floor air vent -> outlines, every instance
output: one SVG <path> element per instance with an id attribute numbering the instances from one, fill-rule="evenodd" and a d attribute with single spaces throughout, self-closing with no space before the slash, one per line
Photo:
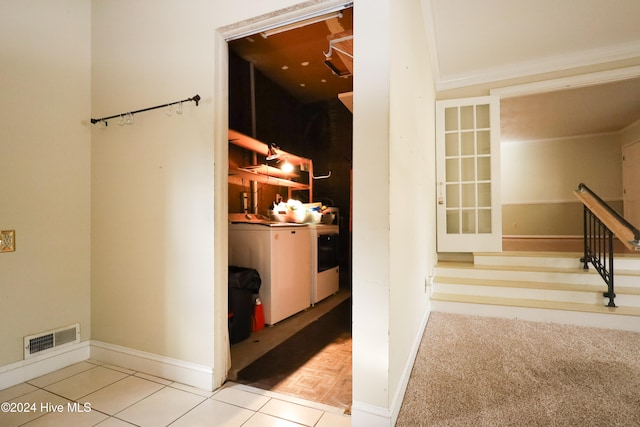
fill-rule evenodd
<path id="1" fill-rule="evenodd" d="M 25 359 L 44 352 L 48 351 L 66 344 L 75 343 L 80 342 L 80 327 L 79 323 L 74 325 L 46 332 L 40 334 L 28 336 L 24 338 L 24 345 L 25 350 L 24 355 Z"/>

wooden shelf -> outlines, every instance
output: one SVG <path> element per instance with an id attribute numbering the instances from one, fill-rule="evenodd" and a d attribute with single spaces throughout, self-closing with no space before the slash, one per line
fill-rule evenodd
<path id="1" fill-rule="evenodd" d="M 238 184 L 239 185 L 245 184 L 247 183 L 242 181 L 256 181 L 264 184 L 288 187 L 295 190 L 309 190 L 309 185 L 281 178 L 271 175 L 262 174 L 246 168 L 229 168 L 229 175 L 228 179 L 230 183 Z"/>
<path id="2" fill-rule="evenodd" d="M 276 167 L 265 165 L 257 165 L 255 166 L 246 166 L 239 169 L 241 169 L 250 171 L 255 173 L 274 177 L 278 178 L 287 179 L 297 178 L 300 176 L 292 172 L 286 172 Z"/>
<path id="3" fill-rule="evenodd" d="M 268 145 L 262 142 L 236 131 L 229 129 L 228 136 L 229 143 L 248 150 L 255 152 L 264 157 L 268 156 Z M 303 157 L 297 156 L 279 149 L 278 150 L 281 158 L 285 159 L 294 165 L 309 164 L 311 160 Z"/>
<path id="4" fill-rule="evenodd" d="M 312 197 L 313 165 L 311 159 L 304 158 L 278 149 L 281 159 L 285 160 L 295 166 L 300 166 L 300 170 L 308 173 L 308 183 L 302 183 L 291 180 L 294 177 L 298 177 L 298 175 L 286 173 L 279 169 L 268 165 L 254 165 L 237 168 L 229 167 L 228 178 L 229 183 L 240 185 L 246 185 L 248 181 L 253 181 L 268 185 L 287 187 L 289 198 L 292 198 L 292 190 L 298 190 L 309 191 L 309 202 L 312 202 Z M 229 143 L 239 147 L 256 153 L 264 157 L 268 156 L 268 145 L 262 142 L 236 131 L 229 129 L 228 134 Z"/>

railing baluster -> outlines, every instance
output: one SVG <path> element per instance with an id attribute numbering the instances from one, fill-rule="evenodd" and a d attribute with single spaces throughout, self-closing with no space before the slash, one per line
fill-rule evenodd
<path id="1" fill-rule="evenodd" d="M 603 296 L 609 299 L 607 307 L 616 307 L 614 300 L 615 296 L 614 289 L 614 249 L 613 244 L 614 235 L 606 226 L 603 222 L 599 220 L 587 206 L 584 206 L 583 215 L 583 233 L 584 231 L 583 241 L 584 255 L 581 261 L 585 270 L 589 268 L 589 263 L 591 263 L 601 276 L 607 285 L 607 292 L 603 293 Z"/>
<path id="2" fill-rule="evenodd" d="M 584 253 L 581 261 L 585 270 L 589 268 L 590 262 L 601 276 L 607 285 L 607 291 L 602 296 L 609 298 L 608 307 L 616 307 L 614 300 L 616 296 L 614 290 L 614 235 L 616 235 L 626 247 L 632 250 L 640 250 L 640 231 L 631 224 L 584 184 L 580 183 L 574 194 L 584 203 L 583 218 L 583 229 Z"/>
<path id="3" fill-rule="evenodd" d="M 614 260 L 613 237 L 613 232 L 609 231 L 609 257 L 608 280 L 607 284 L 608 286 L 608 291 L 603 295 L 609 299 L 609 303 L 606 305 L 609 307 L 615 307 L 614 299 L 616 295 L 615 296 L 614 289 Z"/>
<path id="4" fill-rule="evenodd" d="M 581 260 L 583 263 L 583 269 L 587 270 L 589 268 L 588 265 L 589 264 L 588 251 L 590 240 L 590 236 L 589 232 L 590 228 L 589 223 L 590 225 L 590 219 L 588 213 L 588 208 L 584 205 L 583 212 L 583 257 Z"/>

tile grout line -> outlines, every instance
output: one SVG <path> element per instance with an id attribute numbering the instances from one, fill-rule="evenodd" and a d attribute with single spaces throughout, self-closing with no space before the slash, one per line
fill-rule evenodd
<path id="1" fill-rule="evenodd" d="M 210 399 L 252 412 L 252 414 L 243 425 L 259 413 L 268 416 L 294 423 L 301 426 L 312 427 L 283 417 L 279 415 L 274 415 L 262 411 L 274 399 L 304 408 L 320 411 L 319 419 L 312 425 L 315 426 L 328 413 L 343 414 L 340 409 L 294 397 L 256 388 L 250 386 L 234 383 L 227 387 L 266 398 L 265 402 L 256 409 L 247 408 L 238 404 L 220 400 L 214 397 L 226 387 L 211 392 L 211 396 L 207 396 L 180 388 L 175 385 L 180 384 L 174 381 L 167 380 L 168 384 L 160 381 L 154 381 L 154 376 L 143 377 L 136 374 L 146 374 L 129 369 L 123 370 L 93 361 L 85 361 L 94 366 L 82 371 L 72 374 L 54 382 L 41 386 L 36 385 L 28 381 L 23 382 L 35 389 L 14 398 L 19 398 L 37 391 L 42 391 L 61 398 L 68 402 L 79 403 L 89 395 L 105 389 L 129 378 L 134 377 L 144 381 L 152 382 L 161 386 L 161 388 L 120 410 L 112 415 L 97 409 L 92 408 L 92 410 L 107 417 L 102 422 L 112 418 L 132 425 L 136 424 L 118 417 L 118 414 L 167 388 L 203 398 L 203 400 L 167 425 L 173 424 Z M 125 375 L 124 377 L 81 396 L 76 399 L 71 399 L 45 388 L 90 371 L 99 367 Z M 158 380 L 164 380 L 158 376 Z"/>

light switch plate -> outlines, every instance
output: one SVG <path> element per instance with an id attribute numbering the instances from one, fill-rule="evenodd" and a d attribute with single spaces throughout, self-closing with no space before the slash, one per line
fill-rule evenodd
<path id="1" fill-rule="evenodd" d="M 11 252 L 15 251 L 15 230 L 2 230 L 0 233 L 0 252 Z"/>

